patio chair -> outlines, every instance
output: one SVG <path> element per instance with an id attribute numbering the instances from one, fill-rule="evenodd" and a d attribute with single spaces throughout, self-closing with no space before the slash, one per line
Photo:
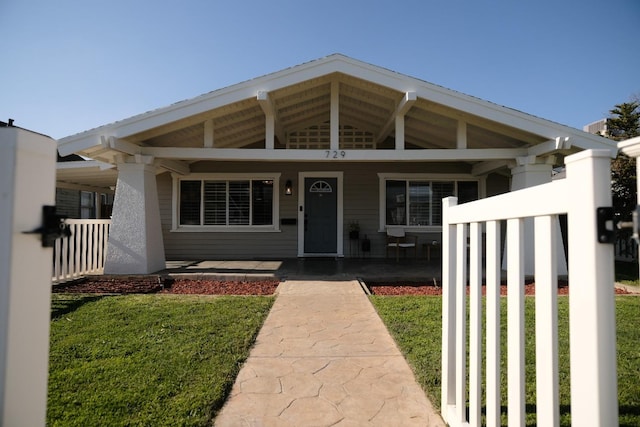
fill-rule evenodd
<path id="1" fill-rule="evenodd" d="M 396 256 L 396 261 L 399 261 L 399 256 L 400 250 L 405 250 L 405 252 L 409 249 L 413 249 L 414 253 L 414 258 L 417 257 L 417 236 L 407 236 L 403 227 L 387 227 L 387 258 L 389 255 L 389 251 L 395 248 Z"/>

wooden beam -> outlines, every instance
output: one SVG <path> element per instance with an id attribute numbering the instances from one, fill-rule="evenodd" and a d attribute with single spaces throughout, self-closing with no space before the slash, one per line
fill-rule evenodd
<path id="1" fill-rule="evenodd" d="M 273 149 L 275 144 L 274 139 L 276 135 L 281 143 L 286 143 L 286 137 L 281 125 L 281 121 L 278 116 L 277 109 L 274 107 L 273 102 L 267 91 L 257 91 L 257 100 L 265 115 L 265 136 L 267 149 Z"/>
<path id="2" fill-rule="evenodd" d="M 560 150 L 567 150 L 571 148 L 572 144 L 569 137 L 556 137 L 555 140 L 550 140 L 533 146 L 528 149 L 529 155 L 540 156 L 553 153 Z"/>
<path id="3" fill-rule="evenodd" d="M 143 154 L 149 155 L 159 158 L 190 160 L 267 161 L 361 161 L 365 162 L 404 161 L 475 161 L 508 159 L 509 160 L 527 155 L 527 150 L 522 148 L 502 149 L 451 149 L 397 150 L 312 150 L 292 149 L 288 150 L 280 149 L 269 150 L 259 149 L 185 148 L 165 147 L 141 147 Z M 333 152 L 337 153 L 334 159 Z"/>
<path id="4" fill-rule="evenodd" d="M 203 144 L 205 148 L 213 148 L 215 140 L 214 139 L 214 128 L 213 119 L 210 119 L 204 122 L 204 140 Z"/>
<path id="5" fill-rule="evenodd" d="M 339 150 L 339 86 L 340 84 L 338 80 L 333 80 L 331 83 L 331 94 L 330 117 L 330 146 L 331 150 Z"/>
<path id="6" fill-rule="evenodd" d="M 399 116 L 405 117 L 404 116 L 409 110 L 417 100 L 417 96 L 415 92 L 410 91 L 405 93 L 404 97 L 402 99 L 398 104 L 393 114 L 390 116 L 382 127 L 380 132 L 376 140 L 377 143 L 384 141 L 390 132 L 393 126 L 397 124 L 396 117 Z"/>
<path id="7" fill-rule="evenodd" d="M 405 126 L 404 115 L 395 115 L 395 150 L 405 150 Z"/>
<path id="8" fill-rule="evenodd" d="M 515 167 L 516 164 L 514 160 L 492 160 L 479 163 L 472 166 L 471 174 L 475 176 L 479 176 L 486 175 L 500 169 L 507 167 Z"/>
<path id="9" fill-rule="evenodd" d="M 110 194 L 114 194 L 115 191 L 110 187 L 112 186 L 104 187 L 93 185 L 86 185 L 71 183 L 63 181 L 56 181 L 56 188 L 72 190 L 92 192 Z M 115 180 L 114 183 L 115 186 Z"/>
<path id="10" fill-rule="evenodd" d="M 460 149 L 464 149 L 467 148 L 467 126 L 466 122 L 462 120 L 458 120 L 457 129 L 457 131 L 456 148 Z"/>
<path id="11" fill-rule="evenodd" d="M 104 148 L 113 150 L 118 152 L 130 155 L 135 155 L 141 153 L 141 146 L 120 139 L 112 136 L 108 137 L 104 136 L 101 136 L 101 144 Z"/>
<path id="12" fill-rule="evenodd" d="M 177 160 L 161 159 L 157 159 L 155 162 L 155 166 L 180 175 L 186 175 L 190 174 L 190 166 L 185 162 Z"/>

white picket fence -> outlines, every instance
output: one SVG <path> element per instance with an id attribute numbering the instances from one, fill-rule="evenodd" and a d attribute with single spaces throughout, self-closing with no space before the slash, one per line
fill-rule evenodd
<path id="1" fill-rule="evenodd" d="M 506 220 L 507 295 L 507 414 L 509 426 L 525 426 L 524 250 L 526 245 L 534 242 L 524 240 L 527 221 L 534 224 L 535 248 L 536 421 L 539 426 L 559 426 L 559 403 L 557 281 L 558 215 L 566 213 L 568 217 L 570 302 L 569 317 L 571 392 L 571 422 L 577 426 L 618 426 L 614 286 L 614 264 L 613 245 L 598 243 L 596 208 L 611 205 L 609 151 L 592 150 L 566 157 L 567 175 L 565 179 L 490 198 L 456 206 L 457 198 L 445 198 L 443 217 L 443 291 L 442 370 L 442 416 L 450 426 L 480 426 L 483 405 L 486 411 L 486 426 L 501 425 L 501 375 L 500 338 L 501 222 Z M 483 311 L 482 292 L 483 270 L 486 276 L 486 307 Z M 465 287 L 468 282 L 470 288 L 468 317 Z M 483 370 L 486 376 L 485 397 L 481 393 Z M 486 322 L 486 340 L 483 341 L 483 315 Z M 483 231 L 486 251 L 483 256 Z M 483 367 L 483 352 L 487 360 Z"/>
<path id="2" fill-rule="evenodd" d="M 103 273 L 108 237 L 111 221 L 107 220 L 87 219 L 69 219 L 64 222 L 70 226 L 71 236 L 59 238 L 55 241 L 52 279 L 54 283 L 75 279 L 87 274 L 99 274 Z"/>

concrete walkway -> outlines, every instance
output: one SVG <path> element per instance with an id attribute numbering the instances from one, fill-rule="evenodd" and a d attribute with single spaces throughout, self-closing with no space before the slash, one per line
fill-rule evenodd
<path id="1" fill-rule="evenodd" d="M 409 367 L 357 281 L 285 281 L 279 285 L 277 299 L 258 336 L 255 344 L 233 387 L 230 397 L 215 421 L 216 426 L 445 426 L 417 383 Z"/>

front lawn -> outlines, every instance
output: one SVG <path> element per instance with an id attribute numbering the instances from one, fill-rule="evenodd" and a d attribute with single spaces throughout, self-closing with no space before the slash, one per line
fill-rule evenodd
<path id="1" fill-rule="evenodd" d="M 53 294 L 52 308 L 49 390 L 47 426 L 197 426 L 208 425 L 222 405 L 273 302 L 274 297 L 227 297 L 159 295 L 103 296 Z"/>
<path id="2" fill-rule="evenodd" d="M 413 296 L 395 297 L 371 296 L 372 302 L 411 365 L 418 380 L 435 406 L 440 407 L 441 357 L 441 312 L 442 298 L 430 296 Z M 640 426 L 640 420 L 640 323 L 640 296 L 616 297 L 617 342 L 618 358 L 618 390 L 620 426 Z M 535 408 L 535 337 L 534 333 L 535 299 L 528 296 L 525 300 L 526 356 L 527 389 L 526 404 L 528 408 Z M 570 425 L 570 413 L 569 370 L 569 335 L 561 332 L 559 336 L 559 354 L 560 378 L 566 379 L 560 383 L 560 401 L 562 425 Z M 506 354 L 506 315 L 502 315 L 502 369 L 503 422 L 506 426 Z M 566 331 L 568 327 L 568 297 L 560 297 L 558 310 L 560 329 Z M 527 414 L 527 425 L 535 425 L 535 414 Z M 502 313 L 506 313 L 506 298 L 502 298 Z"/>

